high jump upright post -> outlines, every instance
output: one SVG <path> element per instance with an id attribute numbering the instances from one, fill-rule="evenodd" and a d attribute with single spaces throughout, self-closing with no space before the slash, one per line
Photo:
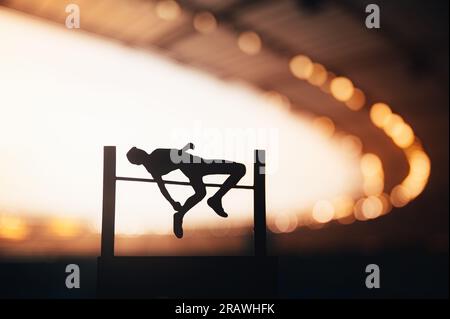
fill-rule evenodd
<path id="1" fill-rule="evenodd" d="M 101 247 L 101 257 L 114 257 L 115 218 L 116 182 L 121 181 L 148 182 L 155 183 L 153 179 L 126 177 L 118 177 L 116 174 L 116 146 L 104 146 L 103 171 L 103 191 L 102 214 Z M 265 187 L 265 150 L 254 150 L 254 163 L 253 168 L 254 172 L 253 181 L 253 185 L 237 185 L 232 188 L 253 190 L 254 226 L 254 252 L 255 256 L 267 256 L 266 239 L 266 210 Z M 190 183 L 177 181 L 164 181 L 166 184 L 190 186 Z M 221 184 L 205 183 L 206 187 L 221 187 Z"/>

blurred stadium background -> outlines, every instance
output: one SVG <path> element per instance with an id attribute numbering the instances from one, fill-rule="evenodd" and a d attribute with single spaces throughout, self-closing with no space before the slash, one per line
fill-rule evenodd
<path id="1" fill-rule="evenodd" d="M 43 100 L 32 100 L 34 112 L 24 109 L 24 127 L 34 127 L 32 123 L 46 103 L 45 96 L 26 91 L 40 80 L 60 76 L 59 72 L 26 68 L 42 62 L 37 52 L 49 51 L 50 60 L 57 59 L 50 51 L 66 44 L 65 39 L 94 46 L 100 42 L 104 51 L 74 52 L 65 62 L 80 55 L 81 63 L 91 59 L 102 60 L 103 52 L 117 51 L 126 61 L 129 50 L 139 52 L 136 58 L 177 67 L 169 72 L 156 70 L 162 77 L 193 70 L 202 77 L 200 82 L 217 82 L 224 94 L 230 86 L 230 101 L 239 98 L 241 89 L 252 98 L 252 107 L 269 107 L 283 115 L 264 109 L 254 117 L 267 121 L 267 117 L 280 118 L 276 125 L 289 127 L 297 125 L 314 132 L 310 137 L 324 141 L 323 148 L 332 147 L 337 162 L 344 159 L 345 174 L 317 176 L 295 175 L 299 179 L 306 176 L 311 189 L 329 183 L 335 187 L 327 193 L 309 194 L 304 202 L 291 199 L 308 192 L 293 184 L 283 190 L 281 184 L 289 178 L 289 173 L 282 174 L 273 193 L 274 205 L 269 204 L 269 252 L 275 255 L 322 256 L 329 254 L 339 260 L 344 256 L 383 256 L 382 260 L 393 263 L 407 254 L 417 269 L 437 270 L 432 280 L 424 274 L 422 280 L 427 289 L 416 294 L 448 295 L 448 1 L 376 1 L 381 9 L 381 29 L 366 29 L 364 22 L 367 15 L 364 1 L 288 0 L 178 0 L 147 1 L 143 0 L 2 0 L 0 4 L 0 66 L 0 79 L 6 98 L 0 100 L 3 128 L 0 150 L 0 233 L 0 259 L 7 260 L 66 256 L 93 257 L 99 254 L 99 223 L 100 201 L 80 212 L 69 207 L 78 194 L 76 188 L 58 204 L 69 212 L 46 211 L 46 205 L 26 204 L 23 199 L 46 191 L 16 187 L 17 181 L 26 181 L 26 174 L 15 175 L 13 152 L 28 138 L 14 140 L 15 132 L 8 136 L 8 124 L 14 123 L 15 99 L 40 96 Z M 117 236 L 117 253 L 133 255 L 167 255 L 252 254 L 251 218 L 245 217 L 221 226 L 209 220 L 199 227 L 193 227 L 181 244 L 170 232 L 120 231 Z M 105 70 L 105 74 L 125 88 L 128 82 L 150 92 L 144 78 L 127 78 L 135 73 L 124 71 L 119 64 L 116 70 Z M 65 28 L 66 6 L 70 3 L 78 4 L 81 15 L 81 30 Z M 291 143 L 280 148 L 281 157 L 298 144 L 303 158 L 314 153 L 300 142 L 301 132 L 293 128 Z M 29 29 L 48 33 L 50 43 L 40 39 L 26 47 L 16 39 L 30 37 Z M 90 88 L 99 95 L 85 95 L 85 101 L 99 102 L 112 86 L 101 86 Z M 173 82 L 173 95 L 183 95 L 190 83 Z M 61 71 L 69 78 L 84 78 L 76 68 Z M 243 109 L 242 117 L 253 117 L 254 108 Z M 239 124 L 240 110 L 229 110 Z M 123 100 L 123 112 L 135 101 Z M 39 180 L 59 173 L 55 171 L 38 176 Z M 295 273 L 294 261 L 285 273 Z M 27 61 L 12 59 L 19 52 Z M 24 196 L 11 199 L 15 190 Z M 82 108 L 88 115 L 93 105 Z M 117 144 L 128 145 L 129 140 L 120 140 Z M 33 161 L 35 155 L 27 154 L 27 161 Z M 210 102 L 210 112 L 214 113 L 214 102 Z M 235 201 L 247 207 L 243 198 Z M 36 165 L 36 170 L 52 170 Z M 77 155 L 77 149 L 64 154 Z M 153 108 L 153 112 L 161 112 L 163 108 Z M 49 190 L 48 197 L 57 195 Z M 291 200 L 282 205 L 288 195 Z M 75 39 L 77 31 L 83 35 Z M 61 187 L 55 182 L 54 189 Z"/>

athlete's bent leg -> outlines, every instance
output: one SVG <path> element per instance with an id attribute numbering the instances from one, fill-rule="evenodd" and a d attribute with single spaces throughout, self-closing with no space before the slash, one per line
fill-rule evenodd
<path id="1" fill-rule="evenodd" d="M 209 174 L 228 174 L 230 175 L 225 181 L 218 191 L 207 201 L 208 204 L 219 216 L 226 217 L 229 215 L 224 211 L 222 204 L 222 199 L 225 194 L 232 188 L 237 185 L 239 181 L 245 174 L 246 170 L 245 165 L 238 163 L 231 162 L 233 163 L 225 163 L 209 164 L 211 165 L 208 170 Z"/>
<path id="2" fill-rule="evenodd" d="M 200 177 L 200 180 L 191 180 L 191 184 L 193 187 L 195 192 L 192 196 L 188 198 L 183 206 L 182 206 L 181 210 L 174 214 L 174 219 L 173 230 L 176 237 L 181 238 L 183 237 L 183 230 L 182 225 L 184 216 L 189 210 L 203 199 L 206 195 L 206 189 Z"/>

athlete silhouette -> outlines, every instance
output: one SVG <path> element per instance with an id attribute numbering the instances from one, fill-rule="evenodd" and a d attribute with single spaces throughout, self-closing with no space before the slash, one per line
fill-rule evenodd
<path id="1" fill-rule="evenodd" d="M 143 165 L 152 176 L 159 188 L 162 194 L 172 206 L 176 212 L 174 215 L 173 228 L 175 235 L 179 238 L 183 238 L 183 227 L 182 229 L 183 218 L 186 213 L 206 196 L 206 188 L 202 179 L 205 175 L 222 174 L 230 175 L 216 193 L 207 200 L 207 204 L 221 217 L 228 217 L 222 206 L 222 197 L 233 187 L 234 187 L 245 174 L 246 169 L 244 164 L 223 160 L 206 160 L 200 157 L 187 153 L 187 150 L 194 149 L 193 143 L 188 143 L 185 147 L 180 150 L 176 149 L 156 149 L 150 154 L 141 149 L 134 147 L 129 150 L 127 154 L 127 158 L 132 164 L 139 165 Z M 173 199 L 170 195 L 165 186 L 162 176 L 179 169 L 189 180 L 195 192 L 183 205 Z"/>

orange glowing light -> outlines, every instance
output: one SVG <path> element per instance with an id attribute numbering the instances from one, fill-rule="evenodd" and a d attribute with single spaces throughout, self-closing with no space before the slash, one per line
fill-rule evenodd
<path id="1" fill-rule="evenodd" d="M 344 151 L 348 154 L 353 157 L 359 156 L 362 150 L 363 145 L 362 144 L 361 140 L 357 137 L 352 135 L 348 135 L 344 137 L 343 137 L 341 141 L 341 145 Z"/>
<path id="2" fill-rule="evenodd" d="M 333 135 L 335 130 L 335 126 L 332 120 L 327 117 L 318 117 L 313 120 L 313 124 L 325 137 L 329 138 Z"/>
<path id="3" fill-rule="evenodd" d="M 329 94 L 331 93 L 331 87 L 330 89 L 331 83 L 336 77 L 336 75 L 335 74 L 331 72 L 327 72 L 327 78 L 326 80 L 320 87 L 321 90 L 326 93 Z"/>
<path id="4" fill-rule="evenodd" d="M 317 86 L 321 86 L 322 85 L 326 82 L 327 78 L 327 71 L 324 66 L 318 63 L 314 63 L 313 66 L 312 72 L 308 79 L 308 82 L 313 85 Z"/>
<path id="5" fill-rule="evenodd" d="M 159 1 L 156 5 L 155 9 L 158 16 L 159 17 L 164 20 L 171 21 L 176 19 L 180 16 L 181 12 L 181 9 L 179 5 L 176 1 L 170 0 L 162 0 L 164 1 Z"/>
<path id="6" fill-rule="evenodd" d="M 28 228 L 26 224 L 20 217 L 14 216 L 0 216 L 0 238 L 11 240 L 16 240 L 18 241 L 23 240 L 27 237 L 28 233 Z"/>
<path id="7" fill-rule="evenodd" d="M 388 119 L 386 123 L 385 122 L 384 130 L 387 135 L 391 137 L 395 136 L 399 132 L 400 132 L 404 124 L 402 117 L 397 114 L 392 114 Z"/>
<path id="8" fill-rule="evenodd" d="M 411 197 L 407 188 L 401 185 L 397 185 L 392 189 L 390 198 L 391 202 L 394 207 L 402 207 L 409 203 L 411 199 Z"/>
<path id="9" fill-rule="evenodd" d="M 81 232 L 81 225 L 77 222 L 73 220 L 69 219 L 55 218 L 51 220 L 49 227 L 49 231 L 53 234 L 60 237 L 74 237 L 80 234 Z"/>
<path id="10" fill-rule="evenodd" d="M 336 198 L 335 198 L 332 203 L 335 209 L 335 212 L 334 217 L 338 219 L 341 219 L 349 216 L 352 215 L 354 203 L 354 201 L 351 197 L 347 196 L 340 196 Z"/>
<path id="11" fill-rule="evenodd" d="M 380 199 L 383 205 L 383 210 L 382 214 L 386 214 L 390 212 L 392 210 L 392 206 L 390 201 L 390 197 L 388 194 L 384 193 L 382 193 L 378 198 Z"/>
<path id="12" fill-rule="evenodd" d="M 364 192 L 367 196 L 374 195 L 380 195 L 382 192 L 384 188 L 384 180 L 382 177 L 378 176 L 374 176 L 374 177 L 366 179 L 363 184 L 363 188 Z"/>
<path id="13" fill-rule="evenodd" d="M 356 220 L 363 221 L 367 220 L 366 216 L 363 213 L 362 207 L 365 200 L 365 198 L 360 198 L 356 203 L 354 207 L 354 216 Z"/>
<path id="14" fill-rule="evenodd" d="M 277 216 L 275 220 L 275 227 L 277 228 L 277 232 L 285 233 L 289 233 L 293 231 L 297 228 L 298 223 L 296 215 L 293 215 L 285 213 Z"/>
<path id="15" fill-rule="evenodd" d="M 361 161 L 361 170 L 364 176 L 374 176 L 379 174 L 382 173 L 382 163 L 380 159 L 377 155 L 371 153 L 367 153 L 362 156 Z"/>
<path id="16" fill-rule="evenodd" d="M 263 93 L 264 98 L 268 100 L 271 103 L 278 106 L 286 109 L 290 109 L 291 105 L 290 100 L 286 96 L 275 91 L 267 91 Z"/>
<path id="17" fill-rule="evenodd" d="M 365 105 L 366 99 L 364 94 L 360 89 L 356 88 L 355 87 L 352 97 L 348 100 L 346 102 L 347 107 L 351 110 L 356 111 L 360 110 Z"/>
<path id="18" fill-rule="evenodd" d="M 245 53 L 249 55 L 254 55 L 259 53 L 261 49 L 262 45 L 261 39 L 257 33 L 251 31 L 247 31 L 242 33 L 241 33 L 238 38 L 238 47 Z"/>
<path id="19" fill-rule="evenodd" d="M 402 123 L 393 133 L 392 138 L 395 144 L 401 148 L 405 149 L 412 145 L 414 141 L 414 133 L 412 129 L 408 124 L 404 123 Z"/>
<path id="20" fill-rule="evenodd" d="M 314 220 L 320 223 L 326 223 L 332 220 L 335 214 L 335 210 L 332 204 L 328 201 L 324 200 L 319 200 L 314 206 L 312 216 Z"/>
<path id="21" fill-rule="evenodd" d="M 373 219 L 379 217 L 383 212 L 383 204 L 381 200 L 378 197 L 374 196 L 370 196 L 364 200 L 361 207 L 363 216 L 368 219 Z"/>
<path id="22" fill-rule="evenodd" d="M 193 22 L 194 28 L 199 32 L 204 34 L 208 34 L 213 32 L 217 27 L 217 22 L 213 14 L 212 14 L 208 12 L 200 12 L 195 15 Z"/>
<path id="23" fill-rule="evenodd" d="M 414 149 L 407 153 L 410 169 L 409 174 L 401 184 L 402 187 L 406 189 L 409 200 L 414 198 L 418 196 L 424 189 L 428 180 L 430 174 L 431 166 L 430 160 L 426 154 L 426 153 L 419 149 Z"/>
<path id="24" fill-rule="evenodd" d="M 389 119 L 392 114 L 392 112 L 390 108 L 387 104 L 383 103 L 377 103 L 372 106 L 372 107 L 370 111 L 370 117 L 375 126 L 382 128 L 386 125 Z"/>
<path id="25" fill-rule="evenodd" d="M 344 77 L 337 77 L 331 81 L 331 85 L 330 87 L 332 95 L 338 100 L 344 102 L 349 100 L 352 96 L 354 92 L 354 88 L 353 84 L 348 78 Z"/>
<path id="26" fill-rule="evenodd" d="M 289 66 L 291 71 L 293 75 L 300 79 L 304 79 L 303 80 L 308 78 L 312 75 L 314 67 L 312 62 L 311 59 L 304 55 L 297 55 L 291 59 Z"/>
<path id="27" fill-rule="evenodd" d="M 379 195 L 382 193 L 384 186 L 384 174 L 381 160 L 376 154 L 368 153 L 363 155 L 360 162 L 361 170 L 364 179 L 363 186 L 364 193 L 368 196 L 373 195 Z"/>

